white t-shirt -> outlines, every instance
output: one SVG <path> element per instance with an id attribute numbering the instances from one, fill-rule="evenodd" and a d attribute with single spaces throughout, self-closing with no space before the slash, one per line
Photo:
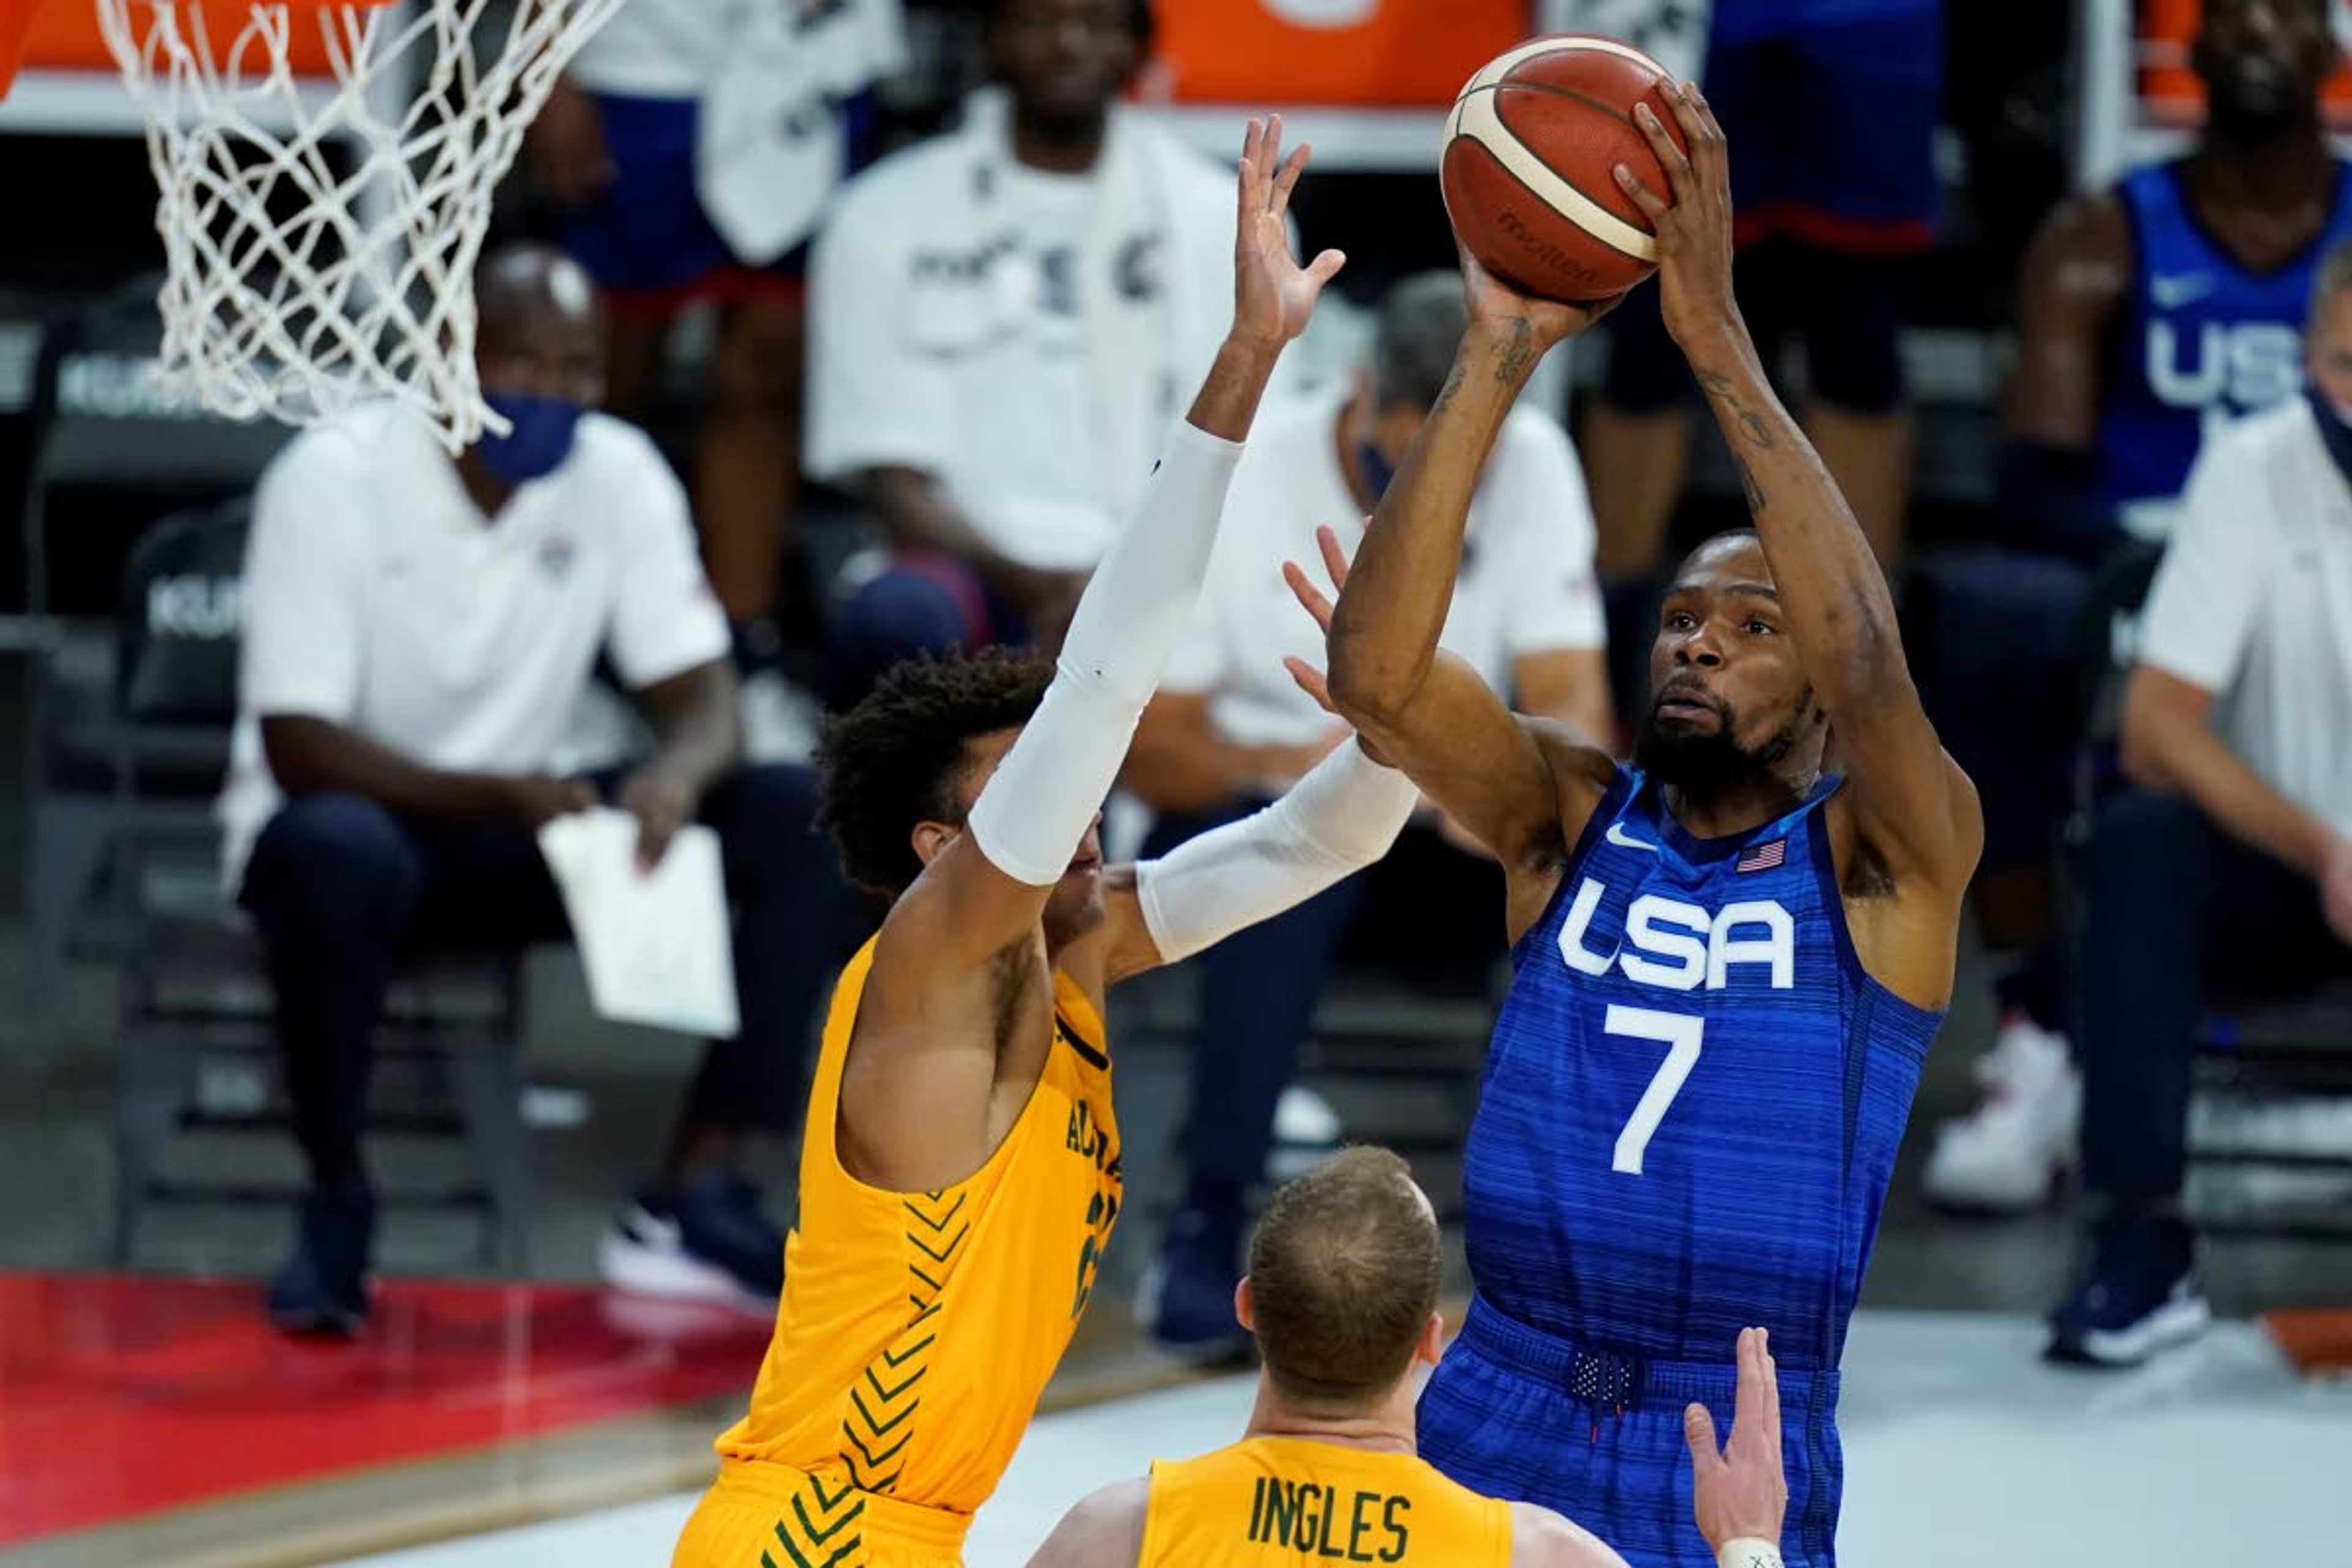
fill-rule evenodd
<path id="1" fill-rule="evenodd" d="M 825 72 L 841 91 L 898 68 L 904 58 L 900 0 L 848 0 L 848 4 L 819 4 L 810 0 L 625 0 L 605 25 L 585 41 L 564 68 L 567 75 L 591 92 L 630 97 L 698 99 L 745 44 L 761 45 L 774 36 L 809 41 L 826 53 Z M 764 25 L 782 21 L 781 30 Z"/>
<path id="2" fill-rule="evenodd" d="M 1262 414 L 1235 473 L 1201 603 L 1160 685 L 1162 691 L 1209 694 L 1211 721 L 1228 742 L 1244 746 L 1311 742 L 1334 722 L 1291 679 L 1281 660 L 1294 655 L 1320 668 L 1325 661 L 1321 634 L 1281 578 L 1282 562 L 1295 559 L 1319 583 L 1325 579 L 1314 531 L 1326 523 L 1335 528 L 1351 556 L 1362 537 L 1364 521 L 1340 466 L 1335 432 L 1345 392 L 1286 403 Z M 1559 424 L 1523 408 L 1507 418 L 1469 510 L 1463 563 L 1440 644 L 1466 659 L 1497 692 L 1509 695 L 1514 661 L 1529 654 L 1603 647 L 1606 631 L 1594 572 L 1595 526 L 1576 453 Z"/>
<path id="3" fill-rule="evenodd" d="M 2245 418 L 2209 438 L 2187 484 L 2180 521 L 2155 582 L 2139 629 L 2138 660 L 2216 695 L 2217 728 L 2232 751 L 2271 786 L 2341 833 L 2352 834 L 2352 488 L 2324 446 L 2307 399 L 2300 397 Z"/>
<path id="4" fill-rule="evenodd" d="M 1110 171 L 1056 178 L 1006 161 L 976 166 L 971 136 L 960 132 L 908 149 L 879 163 L 841 190 L 814 247 L 805 467 L 814 478 L 839 481 L 872 467 L 906 467 L 935 474 L 990 547 L 1025 565 L 1050 570 L 1090 570 L 1135 506 L 1160 436 L 1201 383 L 1230 316 L 1231 178 L 1182 148 L 1157 149 L 1129 166 L 1150 171 L 1150 188 L 1111 190 Z M 1112 453 L 1104 400 L 1114 395 L 1152 431 L 1137 461 L 1123 467 Z M 1126 137 L 1163 139 L 1157 128 L 1129 121 Z M 992 185 L 984 200 L 971 194 L 976 180 Z"/>
<path id="5" fill-rule="evenodd" d="M 367 404 L 295 439 L 268 467 L 257 491 L 244 581 L 240 709 L 228 779 L 219 805 L 226 879 L 236 887 L 252 842 L 282 802 L 260 746 L 259 717 L 300 714 L 332 721 L 428 767 L 510 774 L 560 769 L 571 718 L 603 651 L 632 689 L 651 685 L 727 654 L 730 631 L 702 572 L 684 489 L 652 443 L 633 426 L 594 413 L 582 418 L 572 452 L 553 474 L 519 488 L 494 523 L 481 515 L 429 427 L 397 405 Z"/>

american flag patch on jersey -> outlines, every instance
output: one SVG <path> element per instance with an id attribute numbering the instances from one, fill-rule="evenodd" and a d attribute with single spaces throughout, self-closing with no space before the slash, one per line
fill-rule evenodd
<path id="1" fill-rule="evenodd" d="M 1787 839 L 1783 838 L 1749 849 L 1736 861 L 1734 868 L 1736 875 L 1778 868 L 1785 862 Z"/>

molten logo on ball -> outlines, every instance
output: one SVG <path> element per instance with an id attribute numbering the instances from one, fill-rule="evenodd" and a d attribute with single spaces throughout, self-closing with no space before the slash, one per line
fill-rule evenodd
<path id="1" fill-rule="evenodd" d="M 1635 103 L 1647 100 L 1677 145 L 1683 141 L 1665 93 L 1671 80 L 1654 59 L 1617 40 L 1585 35 L 1563 35 L 1533 40 L 1499 57 L 1475 74 L 1459 95 L 1449 118 L 1441 166 L 1442 190 L 1457 236 L 1485 268 L 1528 293 L 1583 302 L 1620 293 L 1649 276 L 1657 263 L 1654 236 L 1641 210 L 1613 182 L 1613 166 L 1625 163 L 1655 192 L 1668 188 L 1663 169 L 1632 115 Z"/>

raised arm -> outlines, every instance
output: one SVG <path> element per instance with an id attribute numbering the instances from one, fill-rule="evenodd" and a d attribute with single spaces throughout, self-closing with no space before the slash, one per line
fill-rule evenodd
<path id="1" fill-rule="evenodd" d="M 1034 972 L 1035 961 L 1005 962 L 1017 952 L 1041 947 L 1043 910 L 1095 820 L 1137 723 L 1198 597 L 1238 450 L 1280 350 L 1305 327 L 1321 287 L 1342 265 L 1335 251 L 1302 269 L 1291 258 L 1281 217 L 1307 151 L 1279 164 L 1279 122 L 1252 122 L 1240 170 L 1234 326 L 1189 414 L 1156 467 L 1138 516 L 1107 554 L 1080 603 L 1043 701 L 981 791 L 963 825 L 894 904 L 879 936 L 842 1082 L 843 1149 L 861 1178 L 900 1188 L 929 1188 L 962 1179 L 994 1144 L 987 1125 L 996 1078 L 1004 974 Z"/>
<path id="2" fill-rule="evenodd" d="M 1868 542 L 1811 444 L 1772 389 L 1732 295 L 1732 205 L 1725 137 L 1696 88 L 1685 83 L 1671 100 L 1692 151 L 1681 153 L 1645 105 L 1634 112 L 1673 184 L 1671 205 L 1621 164 L 1617 176 L 1659 232 L 1663 312 L 1730 447 L 1801 665 L 1826 712 L 1850 780 L 1844 797 L 1863 848 L 1899 891 L 1924 890 L 1956 909 L 1981 847 L 1981 820 L 1973 786 L 1942 750 L 1907 669 L 1891 594 Z M 1948 932 L 1942 961 L 1948 984 Z"/>
<path id="3" fill-rule="evenodd" d="M 1610 759 L 1561 727 L 1516 717 L 1467 664 L 1438 648 L 1459 564 L 1469 505 L 1504 420 L 1544 352 L 1586 327 L 1604 310 L 1528 300 L 1496 285 L 1465 255 L 1472 319 L 1448 381 L 1375 513 L 1336 609 L 1328 639 L 1329 694 L 1339 712 L 1500 859 L 1510 878 L 1514 933 L 1533 919 L 1568 846 L 1614 771 Z"/>

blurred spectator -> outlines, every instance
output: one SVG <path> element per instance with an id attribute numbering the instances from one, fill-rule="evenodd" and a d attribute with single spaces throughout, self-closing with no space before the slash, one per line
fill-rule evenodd
<path id="1" fill-rule="evenodd" d="M 812 474 L 857 490 L 889 545 L 888 562 L 844 584 L 835 702 L 852 701 L 880 671 L 908 654 L 1012 639 L 1056 644 L 1080 586 L 1138 494 L 1161 431 L 1213 353 L 1230 306 L 1231 180 L 1116 99 L 1149 55 L 1153 23 L 1147 0 L 990 0 L 985 36 L 994 85 L 971 96 L 961 130 L 886 159 L 845 189 L 816 245 L 807 464 Z"/>
<path id="2" fill-rule="evenodd" d="M 2088 1275 L 2053 1317 L 2053 1357 L 2121 1366 L 2197 1332 L 2209 1315 L 2194 1279 L 2190 1235 L 2179 1212 L 2192 1062 L 2200 1009 L 2210 1003 L 2306 988 L 2324 977 L 2352 975 L 2352 244 L 2330 253 L 2315 290 L 2306 350 L 2312 389 L 2213 437 L 2189 480 L 2180 523 L 2148 600 L 2123 719 L 2123 763 L 2134 785 L 2098 812 L 2084 859 L 2083 940 L 2077 963 L 2085 1089 L 2083 1146 L 2085 1188 L 2099 1205 Z"/>
<path id="3" fill-rule="evenodd" d="M 530 128 L 527 151 L 541 190 L 568 216 L 562 238 L 598 282 L 612 325 L 607 406 L 622 418 L 642 421 L 655 406 L 672 329 L 688 304 L 715 300 L 720 315 L 691 482 L 708 571 L 733 629 L 755 755 L 779 754 L 782 692 L 770 668 L 781 639 L 776 623 L 799 490 L 807 237 L 860 149 L 870 82 L 898 68 L 903 56 L 898 0 L 799 0 L 730 9 L 701 0 L 630 0 L 581 50 Z"/>
<path id="4" fill-rule="evenodd" d="M 2336 58 L 2326 0 L 2210 0 L 2192 58 L 2209 94 L 2209 121 L 2199 147 L 2183 160 L 2134 170 L 2111 190 L 2074 198 L 2052 213 L 2027 255 L 2021 284 L 2020 358 L 2011 394 L 1998 511 L 2008 549 L 1931 563 L 1921 619 L 1939 724 L 1984 797 L 1989 839 L 1976 905 L 1997 970 L 2003 1026 L 1979 1070 L 1989 1090 L 1981 1110 L 1942 1129 L 1926 1173 L 1929 1194 L 1946 1203 L 2001 1211 L 2042 1203 L 2074 1146 L 2080 1083 L 2068 1060 L 2063 960 L 2053 932 L 2053 831 L 2066 810 L 2078 721 L 2070 677 L 2092 569 L 2135 534 L 2162 538 L 2201 442 L 2231 418 L 2295 395 L 2303 385 L 2302 326 L 2320 255 L 2352 232 L 2352 174 L 2330 152 L 2318 93 Z"/>
<path id="5" fill-rule="evenodd" d="M 1346 386 L 1265 415 L 1236 473 L 1201 606 L 1139 726 L 1122 783 L 1160 815 L 1146 857 L 1255 810 L 1282 793 L 1349 731 L 1294 684 L 1283 663 L 1291 655 L 1320 667 L 1321 647 L 1310 622 L 1286 614 L 1286 558 L 1314 567 L 1318 526 L 1334 526 L 1349 552 L 1444 384 L 1467 320 L 1460 277 L 1450 271 L 1409 278 L 1385 297 L 1369 356 Z M 1183 1149 L 1189 1182 L 1139 1304 L 1148 1327 L 1171 1349 L 1213 1352 L 1238 1342 L 1230 1303 L 1239 1270 L 1245 1194 L 1265 1174 L 1277 1112 L 1343 931 L 1371 885 L 1413 857 L 1408 842 L 1402 858 L 1229 940 L 1200 962 L 1201 1001 Z M 1512 415 L 1475 501 L 1444 642 L 1523 710 L 1561 719 L 1591 736 L 1612 734 L 1598 593 L 1592 579 L 1593 527 L 1576 455 L 1557 423 L 1528 410 Z M 1493 889 L 1474 884 L 1480 901 L 1460 916 L 1474 930 L 1486 927 Z M 1424 899 L 1436 884 L 1416 885 L 1415 926 L 1446 923 Z M 1450 827 L 1450 841 L 1484 854 Z"/>
<path id="6" fill-rule="evenodd" d="M 677 828 L 699 816 L 721 833 L 728 885 L 739 907 L 740 1038 L 710 1044 L 663 1164 L 604 1251 L 608 1273 L 621 1284 L 685 1293 L 772 1299 L 781 1282 L 781 1237 L 730 1164 L 743 1131 L 790 1123 L 806 1024 L 827 965 L 835 871 L 812 830 L 813 784 L 805 769 L 743 768 L 727 629 L 696 559 L 685 497 L 659 453 L 634 428 L 593 413 L 603 353 L 587 277 L 563 256 L 525 247 L 492 257 L 479 279 L 479 365 L 486 396 L 515 426 L 450 460 L 427 426 L 392 403 L 370 405 L 295 440 L 268 470 L 257 493 L 247 574 L 241 719 L 222 807 L 228 878 L 268 942 L 296 1125 L 313 1177 L 290 1256 L 269 1289 L 270 1315 L 287 1329 L 354 1331 L 363 1324 L 375 1204 L 360 1152 L 373 1026 L 394 956 L 423 947 L 515 946 L 567 933 L 563 907 L 533 835 L 546 820 L 595 803 L 598 786 L 553 773 L 569 715 L 604 652 L 640 698 L 660 737 L 655 751 L 612 789 L 641 823 L 640 856 L 656 860 Z"/>
<path id="7" fill-rule="evenodd" d="M 1741 255 L 1741 297 L 1768 355 L 1792 333 L 1803 342 L 1808 375 L 1807 428 L 1885 563 L 1899 553 L 1912 454 L 1897 339 L 1904 309 L 1905 259 L 1930 246 L 1938 190 L 1932 157 L 1942 66 L 1941 0 L 1716 0 L 1703 89 L 1729 137 Z M 1665 535 L 1686 485 L 1690 439 L 1687 373 L 1665 335 L 1654 289 L 1641 289 L 1614 314 L 1605 390 L 1588 413 L 1584 438 L 1601 532 L 1600 563 L 1619 633 L 1645 622 Z"/>

